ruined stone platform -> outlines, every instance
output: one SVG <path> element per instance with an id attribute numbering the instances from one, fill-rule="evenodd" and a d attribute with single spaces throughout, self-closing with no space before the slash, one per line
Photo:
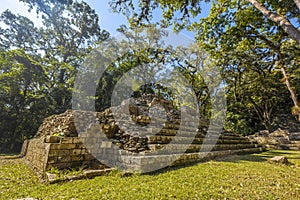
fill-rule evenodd
<path id="1" fill-rule="evenodd" d="M 230 133 L 225 133 L 219 134 L 218 131 L 215 135 L 205 134 L 208 127 L 208 120 L 202 119 L 195 125 L 195 121 L 182 121 L 180 111 L 171 103 L 165 100 L 156 97 L 146 96 L 145 98 L 131 99 L 127 101 L 129 110 L 129 117 L 123 113 L 120 107 L 107 109 L 103 112 L 73 111 L 69 110 L 59 115 L 55 115 L 45 119 L 38 131 L 36 138 L 24 142 L 22 153 L 26 161 L 39 170 L 46 171 L 55 168 L 61 169 L 79 167 L 101 169 L 109 167 L 114 167 L 129 171 L 150 172 L 169 166 L 182 165 L 189 163 L 203 161 L 233 154 L 241 154 L 256 153 L 264 151 L 264 147 L 256 142 L 244 137 Z M 153 119 L 149 114 L 149 110 L 154 101 L 166 110 L 166 118 L 157 118 Z M 113 109 L 121 111 L 118 115 L 116 120 Z"/>
<path id="2" fill-rule="evenodd" d="M 261 131 L 253 135 L 247 137 L 252 141 L 256 142 L 266 147 L 267 148 L 279 150 L 300 150 L 300 132 L 289 132 L 288 130 L 278 129 L 277 130 L 271 133 L 270 134 L 268 130 Z"/>

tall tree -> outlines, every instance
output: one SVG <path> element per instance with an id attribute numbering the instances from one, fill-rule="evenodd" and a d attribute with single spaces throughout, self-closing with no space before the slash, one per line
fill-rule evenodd
<path id="1" fill-rule="evenodd" d="M 190 85 L 192 86 L 201 105 L 201 113 L 206 116 L 209 114 L 209 92 L 204 80 L 201 76 L 203 72 L 203 64 L 206 59 L 206 54 L 202 51 L 200 55 L 197 46 L 183 47 L 173 47 L 166 45 L 163 37 L 169 34 L 164 30 L 158 30 L 155 26 L 151 25 L 145 29 L 133 28 L 128 28 L 125 26 L 121 26 L 118 31 L 124 36 L 124 40 L 115 40 L 113 37 L 110 41 L 101 43 L 97 53 L 102 52 L 100 54 L 107 58 L 114 61 L 109 66 L 104 73 L 99 83 L 97 91 L 96 110 L 102 110 L 110 106 L 112 93 L 118 81 L 131 70 L 133 71 L 130 78 L 134 78 L 135 81 L 140 82 L 153 79 L 151 84 L 142 86 L 141 88 L 137 88 L 133 85 L 131 89 L 137 89 L 133 95 L 138 96 L 142 93 L 156 93 L 168 99 L 173 99 L 172 92 L 159 83 L 154 77 L 169 77 L 168 73 L 172 70 L 177 70 L 188 80 Z M 124 55 L 119 55 L 121 51 Z M 174 81 L 179 85 L 179 82 Z"/>
<path id="2" fill-rule="evenodd" d="M 248 67 L 260 70 L 266 68 L 272 71 L 279 69 L 282 71 L 283 78 L 294 104 L 294 114 L 298 115 L 299 105 L 296 94 L 295 89 L 291 86 L 287 70 L 293 73 L 290 69 L 296 69 L 292 66 L 298 58 L 299 46 L 289 38 L 289 36 L 282 30 L 280 26 L 273 22 L 268 20 L 255 9 L 246 3 L 242 4 L 234 4 L 230 2 L 227 2 L 222 4 L 219 3 L 212 6 L 211 14 L 207 18 L 203 19 L 199 25 L 195 25 L 199 31 L 199 38 L 203 43 L 205 48 L 209 50 L 214 57 L 230 68 L 238 68 L 245 63 L 249 63 Z"/>
<path id="3" fill-rule="evenodd" d="M 51 110 L 46 99 L 44 94 L 46 75 L 44 70 L 40 63 L 35 60 L 34 56 L 29 56 L 24 50 L 16 49 L 18 50 L 0 51 L 0 69 L 1 73 L 0 78 L 0 86 L 1 90 L 0 99 L 0 115 L 1 121 L 0 125 L 1 145 L 0 152 L 7 151 L 15 151 L 19 148 L 23 139 L 28 138 L 33 135 L 32 130 L 36 130 L 38 125 L 43 117 L 48 114 Z"/>
<path id="4" fill-rule="evenodd" d="M 129 16 L 133 25 L 142 25 L 146 22 L 151 20 L 152 14 L 155 9 L 161 9 L 163 19 L 161 22 L 162 26 L 169 25 L 174 25 L 175 30 L 181 30 L 184 28 L 195 31 L 198 39 L 203 47 L 217 60 L 224 69 L 241 69 L 244 61 L 250 63 L 246 66 L 261 71 L 265 64 L 271 72 L 279 68 L 282 72 L 283 78 L 294 104 L 294 114 L 299 115 L 299 105 L 296 92 L 290 81 L 290 77 L 294 74 L 293 67 L 299 58 L 299 28 L 297 27 L 300 20 L 298 1 L 287 0 L 277 1 L 266 0 L 262 1 L 243 0 L 233 1 L 222 0 L 216 1 L 212 1 L 212 7 L 209 16 L 202 20 L 195 20 L 201 11 L 201 0 L 189 1 L 162 1 L 158 0 L 148 1 L 139 1 L 139 4 L 135 4 L 130 0 L 121 1 L 115 0 L 111 2 L 115 11 L 122 11 Z M 266 63 L 262 65 L 259 61 Z"/>
<path id="5" fill-rule="evenodd" d="M 14 119 L 1 124 L 0 131 L 2 136 L 9 124 L 16 128 L 5 132 L 10 144 L 19 143 L 24 139 L 34 135 L 39 125 L 45 117 L 55 113 L 60 113 L 71 107 L 71 95 L 76 71 L 92 48 L 97 46 L 98 43 L 108 38 L 109 33 L 99 28 L 99 19 L 95 11 L 86 3 L 82 1 L 64 0 L 55 1 L 45 0 L 19 0 L 26 3 L 30 9 L 36 8 L 37 13 L 43 24 L 43 27 L 36 27 L 34 23 L 26 17 L 15 14 L 8 10 L 2 13 L 0 17 L 0 21 L 7 26 L 0 27 L 0 41 L 2 56 L 1 58 L 4 63 L 1 70 L 1 80 L 10 80 L 5 84 L 1 84 L 1 90 L 5 88 L 1 101 L 1 109 L 6 110 L 8 114 L 7 119 Z"/>
<path id="6" fill-rule="evenodd" d="M 114 10 L 118 12 L 122 12 L 130 18 L 130 21 L 136 24 L 143 24 L 144 21 L 148 22 L 151 21 L 154 10 L 162 10 L 163 25 L 175 25 L 175 29 L 182 29 L 194 22 L 193 19 L 201 13 L 202 2 L 210 2 L 224 5 L 225 6 L 229 4 L 233 5 L 235 4 L 239 7 L 247 2 L 257 9 L 268 19 L 276 23 L 292 38 L 300 45 L 300 32 L 297 26 L 293 23 L 291 21 L 295 19 L 299 21 L 299 10 L 300 12 L 299 0 L 282 0 L 278 1 L 266 0 L 261 1 L 255 0 L 237 0 L 233 1 L 221 0 L 216 1 L 206 0 L 189 0 L 185 1 L 175 0 L 139 0 L 137 3 L 132 0 L 112 0 L 111 4 Z"/>

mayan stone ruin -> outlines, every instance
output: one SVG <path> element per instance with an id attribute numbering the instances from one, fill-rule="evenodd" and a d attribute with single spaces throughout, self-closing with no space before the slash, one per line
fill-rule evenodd
<path id="1" fill-rule="evenodd" d="M 290 131 L 278 128 L 278 129 L 272 132 L 270 132 L 267 130 L 262 130 L 258 132 L 253 135 L 248 136 L 248 138 L 252 141 L 256 142 L 263 145 L 268 148 L 272 149 L 283 150 L 300 150 L 300 132 L 290 132 Z"/>
<path id="2" fill-rule="evenodd" d="M 200 120 L 199 124 L 196 124 L 197 129 L 194 129 L 195 122 L 181 122 L 181 110 L 177 108 L 169 101 L 157 96 L 151 95 L 144 95 L 139 98 L 131 98 L 121 103 L 130 110 L 124 111 L 122 106 L 109 108 L 102 112 L 94 112 L 75 110 L 69 110 L 64 113 L 46 118 L 40 127 L 35 138 L 24 142 L 22 153 L 24 157 L 32 166 L 41 171 L 46 171 L 54 167 L 60 169 L 79 167 L 98 169 L 113 167 L 121 168 L 123 170 L 146 172 L 154 171 L 168 166 L 181 165 L 188 163 L 197 162 L 232 154 L 242 154 L 259 152 L 264 151 L 264 147 L 256 142 L 244 137 L 229 133 L 223 133 L 216 138 L 207 136 L 206 133 L 209 124 L 208 120 Z M 152 117 L 161 115 L 163 113 L 164 118 Z M 130 114 L 125 115 L 126 111 Z"/>

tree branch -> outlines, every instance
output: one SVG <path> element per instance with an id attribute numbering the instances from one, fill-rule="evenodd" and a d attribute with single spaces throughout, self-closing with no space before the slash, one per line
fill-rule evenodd
<path id="1" fill-rule="evenodd" d="M 300 32 L 297 28 L 293 26 L 289 20 L 282 16 L 277 14 L 270 11 L 264 6 L 260 4 L 257 0 L 245 0 L 251 3 L 255 7 L 266 17 L 270 20 L 276 23 L 287 33 L 299 44 L 300 44 Z M 294 0 L 298 7 L 298 2 L 300 5 L 300 0 Z"/>
<path id="2" fill-rule="evenodd" d="M 300 11 L 300 0 L 294 0 L 294 2 L 297 6 Z"/>

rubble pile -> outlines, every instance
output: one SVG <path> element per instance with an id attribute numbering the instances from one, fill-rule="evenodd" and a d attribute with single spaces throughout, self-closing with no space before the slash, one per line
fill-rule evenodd
<path id="1" fill-rule="evenodd" d="M 74 110 L 75 111 L 68 110 L 64 113 L 46 118 L 38 130 L 37 137 L 45 137 L 49 135 L 53 135 L 65 137 L 77 137 L 78 133 L 86 131 L 90 123 L 99 123 L 103 132 L 112 142 L 122 149 L 132 152 L 140 152 L 149 150 L 148 143 L 148 135 L 158 134 L 167 132 L 170 128 L 174 131 L 178 130 L 180 123 L 180 110 L 176 109 L 171 102 L 155 95 L 148 94 L 138 98 L 131 98 L 122 102 L 120 106 L 109 108 L 102 112 L 94 112 Z M 158 116 L 164 116 L 161 118 Z M 153 114 L 155 117 L 152 118 Z"/>

